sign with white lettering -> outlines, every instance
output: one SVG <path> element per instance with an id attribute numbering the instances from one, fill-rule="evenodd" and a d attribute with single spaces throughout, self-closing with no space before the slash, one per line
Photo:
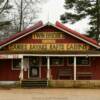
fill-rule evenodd
<path id="1" fill-rule="evenodd" d="M 22 55 L 14 54 L 9 55 L 5 54 L 0 54 L 0 59 L 7 59 L 18 58 L 22 58 L 23 56 Z"/>
<path id="2" fill-rule="evenodd" d="M 57 39 L 61 41 L 63 40 L 61 39 L 66 39 L 63 33 L 61 32 L 37 32 L 32 34 L 32 39 L 35 40 L 35 39 L 38 40 L 42 40 L 38 43 L 15 43 L 11 45 L 8 46 L 9 50 L 12 51 L 31 51 L 35 52 L 33 51 L 38 52 L 38 51 L 41 52 L 39 51 L 44 52 L 61 51 L 85 51 L 89 50 L 89 45 L 87 45 L 83 43 L 57 43 Z"/>

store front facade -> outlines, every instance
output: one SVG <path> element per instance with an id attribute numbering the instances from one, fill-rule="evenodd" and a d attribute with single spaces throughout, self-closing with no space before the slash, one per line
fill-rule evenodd
<path id="1" fill-rule="evenodd" d="M 61 23 L 57 22 L 56 25 L 52 25 L 48 24 L 43 25 L 41 21 L 35 25 L 27 30 L 24 31 L 19 33 L 0 43 L 0 81 L 10 81 L 27 80 L 29 79 L 34 80 L 100 80 L 100 47 L 96 41 L 78 33 L 62 25 Z"/>

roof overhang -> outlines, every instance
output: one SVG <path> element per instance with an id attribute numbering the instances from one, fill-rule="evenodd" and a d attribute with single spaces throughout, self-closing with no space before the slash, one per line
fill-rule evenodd
<path id="1" fill-rule="evenodd" d="M 27 57 L 31 56 L 44 57 L 100 57 L 100 54 L 0 54 L 0 59 L 5 59 L 3 58 L 7 59 L 5 58 L 12 59 L 16 58 L 19 59 L 25 57 L 29 56 Z"/>

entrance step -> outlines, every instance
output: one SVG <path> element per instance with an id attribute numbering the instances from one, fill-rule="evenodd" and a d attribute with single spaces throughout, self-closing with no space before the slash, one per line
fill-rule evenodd
<path id="1" fill-rule="evenodd" d="M 21 83 L 21 87 L 27 87 L 32 88 L 30 87 L 37 88 L 47 87 L 48 83 L 47 80 L 23 80 Z"/>

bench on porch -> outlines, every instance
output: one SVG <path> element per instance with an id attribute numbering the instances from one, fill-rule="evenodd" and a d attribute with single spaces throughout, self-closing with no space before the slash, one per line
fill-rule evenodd
<path id="1" fill-rule="evenodd" d="M 82 80 L 80 79 L 84 80 L 82 79 L 87 80 L 92 79 L 93 73 L 91 72 L 77 72 L 77 79 Z"/>
<path id="2" fill-rule="evenodd" d="M 58 69 L 58 79 L 72 79 L 72 69 L 63 68 L 59 68 L 61 69 Z"/>

